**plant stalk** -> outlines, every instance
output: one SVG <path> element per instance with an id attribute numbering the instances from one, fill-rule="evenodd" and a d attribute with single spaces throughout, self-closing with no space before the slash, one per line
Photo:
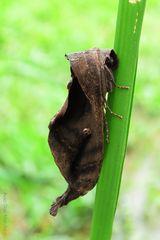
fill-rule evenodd
<path id="1" fill-rule="evenodd" d="M 91 233 L 91 240 L 110 240 L 112 236 L 112 230 L 118 198 L 125 155 L 131 114 L 135 83 L 137 66 L 139 43 L 146 0 L 119 0 L 118 14 L 117 18 L 116 31 L 114 45 L 114 49 L 118 56 L 119 60 L 119 66 L 115 74 L 115 80 L 117 85 L 125 85 L 129 87 L 128 90 L 116 88 L 113 92 L 109 94 L 108 101 L 109 105 L 113 112 L 116 112 L 124 117 L 121 121 L 107 112 L 107 119 L 109 127 L 109 143 L 105 147 L 104 159 L 100 176 L 97 186 Z"/>

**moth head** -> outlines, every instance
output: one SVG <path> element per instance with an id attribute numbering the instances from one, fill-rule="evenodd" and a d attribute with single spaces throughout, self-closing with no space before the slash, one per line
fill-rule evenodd
<path id="1" fill-rule="evenodd" d="M 109 51 L 106 56 L 105 61 L 105 65 L 112 70 L 115 70 L 118 66 L 118 58 L 116 54 L 113 49 Z"/>

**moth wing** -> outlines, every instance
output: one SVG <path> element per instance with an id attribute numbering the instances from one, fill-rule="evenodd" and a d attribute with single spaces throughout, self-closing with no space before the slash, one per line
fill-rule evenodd
<path id="1" fill-rule="evenodd" d="M 92 189 L 96 183 L 98 178 L 101 166 L 103 155 L 104 135 L 103 131 L 104 125 L 104 114 L 102 100 L 102 82 L 104 75 L 104 70 L 101 63 L 104 59 L 100 54 L 100 49 L 92 49 L 85 52 L 71 54 L 66 57 L 70 62 L 71 69 L 72 71 L 72 75 L 75 77 L 87 98 L 89 99 L 90 105 L 90 111 L 84 111 L 85 118 L 84 119 L 83 126 L 91 129 L 91 136 L 89 140 L 83 147 L 73 162 L 72 167 L 72 172 L 74 172 L 74 178 L 73 185 L 78 188 L 81 192 Z"/>
<path id="2" fill-rule="evenodd" d="M 78 81 L 86 96 L 92 101 L 93 101 L 95 96 L 95 92 L 99 86 L 99 81 L 101 77 L 101 69 L 100 71 L 101 65 L 99 61 L 99 49 L 92 49 L 84 52 L 76 53 L 75 53 L 67 55 L 66 56 L 70 63 L 71 69 Z"/>
<path id="3" fill-rule="evenodd" d="M 51 121 L 49 128 L 50 128 L 49 132 L 48 141 L 55 161 L 65 179 L 70 183 L 72 176 L 72 166 L 75 159 L 78 154 L 82 144 L 84 142 L 84 138 L 88 137 L 83 130 L 85 129 L 86 125 L 86 118 L 88 118 L 88 114 L 91 110 L 90 103 L 88 99 L 81 88 L 77 80 L 73 77 L 72 83 L 69 89 L 68 96 L 64 104 L 61 109 L 57 114 Z"/>

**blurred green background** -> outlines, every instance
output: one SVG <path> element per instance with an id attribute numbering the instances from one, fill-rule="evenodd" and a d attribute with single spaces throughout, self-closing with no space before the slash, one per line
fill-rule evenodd
<path id="1" fill-rule="evenodd" d="M 92 0 L 85 1 L 81 0 L 60 1 L 50 0 L 0 0 L 0 7 L 0 141 L 0 239 L 17 240 L 76 240 L 89 239 L 89 235 L 95 194 L 95 189 L 82 198 L 77 199 L 61 210 L 56 218 L 52 218 L 48 213 L 51 202 L 65 190 L 67 185 L 55 165 L 47 143 L 48 123 L 51 118 L 59 109 L 65 100 L 67 92 L 66 85 L 70 77 L 69 64 L 64 57 L 65 53 L 84 50 L 92 47 L 109 48 L 113 47 L 118 1 Z M 120 195 L 113 232 L 113 240 L 143 240 L 160 239 L 160 182 L 159 178 L 160 170 L 160 155 L 159 151 L 160 139 L 160 78 L 159 74 L 160 62 L 160 34 L 158 22 L 159 18 L 160 4 L 158 0 L 148 1 L 144 21 L 141 41 L 137 79 L 128 146 L 125 162 Z M 4 202 L 4 192 L 7 196 Z"/>

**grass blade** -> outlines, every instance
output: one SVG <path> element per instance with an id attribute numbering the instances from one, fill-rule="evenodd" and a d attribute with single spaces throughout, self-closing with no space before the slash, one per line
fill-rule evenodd
<path id="1" fill-rule="evenodd" d="M 110 132 L 110 143 L 105 148 L 105 154 L 101 174 L 97 186 L 95 205 L 92 225 L 91 240 L 110 240 L 112 233 L 112 227 L 114 219 L 117 203 L 121 179 L 122 172 L 125 153 L 128 135 L 132 105 L 134 89 L 138 55 L 139 42 L 146 0 L 120 0 L 119 4 L 117 21 L 115 39 L 114 48 L 119 58 L 120 64 L 115 76 L 117 86 L 118 85 L 124 85 L 129 86 L 129 90 L 116 89 L 109 96 L 109 105 L 113 111 L 123 116 L 123 120 L 119 120 L 108 113 L 107 116 Z"/>

